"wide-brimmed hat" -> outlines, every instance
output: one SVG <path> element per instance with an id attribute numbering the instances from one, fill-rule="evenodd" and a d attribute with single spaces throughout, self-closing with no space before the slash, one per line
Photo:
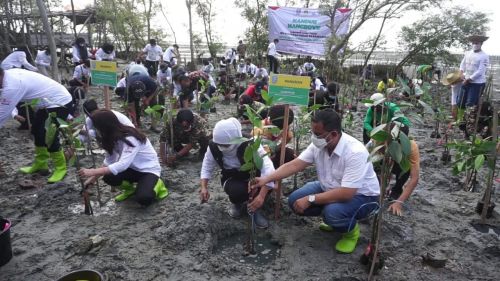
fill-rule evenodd
<path id="1" fill-rule="evenodd" d="M 462 74 L 460 70 L 456 70 L 456 71 L 448 73 L 445 77 L 443 77 L 442 81 L 441 81 L 443 85 L 447 86 L 455 83 L 461 80 Z"/>
<path id="2" fill-rule="evenodd" d="M 376 103 L 381 100 L 384 99 L 384 95 L 380 93 L 375 93 L 371 95 L 369 99 L 373 102 L 371 103 L 364 103 L 365 106 L 370 107 L 375 103 Z"/>
<path id="3" fill-rule="evenodd" d="M 467 36 L 468 41 L 474 42 L 476 41 L 483 42 L 490 38 L 489 37 L 484 35 L 472 35 L 468 37 Z"/>

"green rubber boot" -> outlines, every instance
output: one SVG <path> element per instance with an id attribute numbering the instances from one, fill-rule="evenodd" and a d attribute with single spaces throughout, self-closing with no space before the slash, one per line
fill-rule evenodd
<path id="1" fill-rule="evenodd" d="M 122 191 L 122 193 L 115 197 L 115 201 L 120 202 L 125 200 L 129 197 L 135 193 L 135 188 L 133 184 L 128 181 L 122 181 L 121 185 L 119 187 Z"/>
<path id="2" fill-rule="evenodd" d="M 169 192 L 161 178 L 159 178 L 154 188 L 154 190 L 156 195 L 156 199 L 159 200 L 166 198 L 169 194 Z"/>
<path id="3" fill-rule="evenodd" d="M 332 232 L 334 231 L 333 227 L 330 226 L 323 222 L 321 224 L 320 222 L 319 229 L 326 232 Z"/>
<path id="4" fill-rule="evenodd" d="M 31 174 L 39 172 L 43 174 L 48 174 L 49 170 L 48 165 L 49 154 L 47 148 L 48 147 L 35 147 L 35 158 L 32 164 L 32 166 L 27 167 L 23 167 L 19 169 L 20 172 L 26 174 Z"/>
<path id="5" fill-rule="evenodd" d="M 336 250 L 341 253 L 347 253 L 345 254 L 351 253 L 355 250 L 356 246 L 358 240 L 360 235 L 360 231 L 359 224 L 356 224 L 354 228 L 354 229 L 349 232 L 345 233 L 342 234 L 342 238 L 337 242 L 336 246 Z"/>
<path id="6" fill-rule="evenodd" d="M 58 151 L 50 153 L 50 156 L 53 162 L 54 167 L 55 167 L 54 171 L 47 181 L 49 183 L 54 183 L 59 182 L 63 180 L 67 172 L 67 168 L 65 156 L 63 151 L 62 149 Z"/>

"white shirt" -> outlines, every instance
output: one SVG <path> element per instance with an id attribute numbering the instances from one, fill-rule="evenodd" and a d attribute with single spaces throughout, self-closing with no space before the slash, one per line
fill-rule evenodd
<path id="1" fill-rule="evenodd" d="M 20 101 L 29 102 L 36 99 L 40 100 L 35 107 L 36 110 L 43 108 L 54 108 L 66 105 L 72 101 L 72 98 L 70 94 L 64 86 L 49 78 L 41 74 L 23 69 L 12 69 L 4 71 L 3 86 L 0 96 L 0 127 L 2 127 L 6 120 L 10 117 L 13 110 Z"/>
<path id="2" fill-rule="evenodd" d="M 247 73 L 253 75 L 255 75 L 257 68 L 254 64 L 251 63 L 249 66 L 247 63 Z"/>
<path id="3" fill-rule="evenodd" d="M 451 99 L 451 105 L 457 105 L 457 100 L 463 84 L 462 83 L 458 83 L 456 84 L 451 86 L 451 90 L 452 94 Z"/>
<path id="4" fill-rule="evenodd" d="M 80 56 L 79 49 L 77 47 L 73 46 L 72 49 L 72 61 L 73 63 L 77 63 L 80 62 L 81 58 Z M 89 60 L 92 54 L 86 49 L 88 54 L 88 55 Z"/>
<path id="5" fill-rule="evenodd" d="M 476 52 L 470 51 L 465 54 L 460 66 L 460 70 L 464 73 L 465 79 L 471 79 L 471 83 L 486 83 L 486 71 L 489 64 L 489 56 L 482 51 Z"/>
<path id="6" fill-rule="evenodd" d="M 120 123 L 126 126 L 135 127 L 128 117 L 121 113 L 117 111 L 113 110 L 111 110 L 117 118 Z M 85 129 L 88 130 L 88 134 L 91 138 L 95 138 L 96 134 L 94 126 L 91 118 L 87 116 L 85 120 L 86 124 L 86 125 Z M 86 140 L 86 135 L 80 135 L 80 140 L 83 142 L 87 141 Z"/>
<path id="7" fill-rule="evenodd" d="M 171 69 L 169 66 L 165 72 L 163 72 L 160 68 L 157 72 L 157 81 L 159 85 L 164 85 L 171 84 L 172 82 L 172 76 Z"/>
<path id="8" fill-rule="evenodd" d="M 172 61 L 172 58 L 176 58 L 177 56 L 176 49 L 172 46 L 171 46 L 167 48 L 163 56 L 163 61 L 176 64 L 176 61 Z"/>
<path id="9" fill-rule="evenodd" d="M 257 68 L 255 72 L 254 77 L 257 77 L 262 76 L 260 77 L 265 78 L 269 76 L 267 70 L 264 68 Z"/>
<path id="10" fill-rule="evenodd" d="M 337 188 L 357 188 L 357 194 L 368 196 L 377 196 L 380 194 L 379 183 L 371 162 L 368 161 L 369 152 L 361 142 L 349 135 L 343 132 L 338 144 L 331 155 L 329 155 L 327 149 L 319 149 L 311 143 L 299 156 L 299 159 L 308 163 L 315 164 L 317 172 L 317 176 L 323 190 L 326 191 Z"/>
<path id="11" fill-rule="evenodd" d="M 213 173 L 215 169 L 219 166 L 212 153 L 209 146 L 203 160 L 201 171 L 201 179 L 211 179 Z M 232 168 L 240 169 L 241 165 L 240 161 L 237 156 L 237 148 L 227 151 L 222 152 L 223 158 L 222 158 L 224 169 L 234 169 Z M 272 162 L 268 156 L 263 157 L 263 165 L 261 171 L 261 177 L 268 175 L 274 172 L 275 170 Z M 259 154 L 262 156 L 266 154 L 266 152 L 261 145 L 259 149 Z M 275 187 L 273 182 L 266 185 L 271 188 Z"/>
<path id="12" fill-rule="evenodd" d="M 268 55 L 275 56 L 275 58 L 278 54 L 277 53 L 276 46 L 274 42 L 271 42 L 268 46 Z"/>
<path id="13" fill-rule="evenodd" d="M 13 68 L 19 68 L 23 67 L 28 70 L 34 71 L 38 71 L 38 69 L 27 61 L 26 54 L 22 51 L 14 51 L 5 58 L 2 62 L 0 66 L 5 70 L 7 70 Z"/>
<path id="14" fill-rule="evenodd" d="M 135 64 L 135 63 L 133 64 L 129 64 L 126 68 L 126 72 L 128 76 L 131 76 L 137 73 L 140 74 L 149 75 L 148 71 L 146 67 L 140 64 Z"/>
<path id="15" fill-rule="evenodd" d="M 82 78 L 85 77 L 89 77 L 90 72 L 89 68 L 87 68 L 82 65 L 77 65 L 79 66 L 76 66 L 74 71 L 73 78 L 80 80 L 84 79 Z"/>
<path id="16" fill-rule="evenodd" d="M 45 50 L 39 50 L 38 52 L 37 50 L 37 55 L 35 61 L 36 64 L 39 65 L 47 67 L 50 67 L 51 63 L 51 56 L 46 54 Z"/>
<path id="17" fill-rule="evenodd" d="M 237 55 L 236 51 L 235 51 L 232 49 L 228 49 L 225 54 L 225 58 L 226 60 L 230 60 L 230 63 L 233 63 L 234 60 L 237 59 Z"/>
<path id="18" fill-rule="evenodd" d="M 313 85 L 314 83 L 314 89 L 317 90 L 325 90 L 324 85 L 319 78 L 315 78 Z"/>
<path id="19" fill-rule="evenodd" d="M 245 75 L 248 71 L 247 70 L 247 65 L 245 64 L 238 64 L 237 71 L 237 73 L 245 73 Z"/>
<path id="20" fill-rule="evenodd" d="M 136 171 L 146 173 L 151 173 L 160 176 L 161 172 L 161 169 L 156 152 L 148 139 L 147 138 L 145 143 L 142 143 L 133 136 L 125 137 L 134 147 L 128 145 L 122 141 L 118 141 L 112 155 L 106 154 L 104 163 L 110 170 L 113 176 L 130 168 Z"/>
<path id="21" fill-rule="evenodd" d="M 303 68 L 306 72 L 313 71 L 317 70 L 316 69 L 315 66 L 312 62 L 306 62 L 305 64 L 304 62 Z"/>
<path id="22" fill-rule="evenodd" d="M 143 52 L 147 54 L 146 59 L 146 60 L 151 61 L 159 61 L 161 57 L 163 54 L 162 49 L 161 47 L 157 45 L 153 46 L 151 44 L 147 44 L 143 50 Z"/>
<path id="23" fill-rule="evenodd" d="M 107 60 L 110 61 L 114 60 L 115 56 L 115 52 L 114 50 L 109 54 L 108 54 L 101 48 L 99 48 L 96 53 L 96 60 L 99 61 Z"/>
<path id="24" fill-rule="evenodd" d="M 116 86 L 118 88 L 126 87 L 126 78 L 124 77 L 125 78 L 121 78 L 118 82 Z"/>
<path id="25" fill-rule="evenodd" d="M 213 70 L 214 72 L 214 67 L 212 63 L 207 64 L 209 65 L 205 65 L 202 67 L 202 71 L 209 75 L 209 76 L 212 75 Z"/>

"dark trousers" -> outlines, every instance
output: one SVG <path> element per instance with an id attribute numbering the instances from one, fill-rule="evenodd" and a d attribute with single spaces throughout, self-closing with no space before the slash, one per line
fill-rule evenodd
<path id="1" fill-rule="evenodd" d="M 485 86 L 485 83 L 468 83 L 467 85 L 463 85 L 461 90 L 457 98 L 457 106 L 462 109 L 466 107 L 470 107 L 479 105 L 479 98 Z"/>
<path id="2" fill-rule="evenodd" d="M 249 200 L 248 187 L 248 180 L 237 179 L 233 178 L 229 178 L 222 183 L 223 184 L 223 188 L 225 192 L 229 197 L 230 202 L 234 204 L 241 204 L 248 201 Z"/>
<path id="3" fill-rule="evenodd" d="M 32 135 L 34 136 L 35 146 L 40 147 L 47 147 L 49 152 L 56 152 L 60 150 L 59 128 L 56 131 L 55 136 L 53 141 L 51 145 L 47 146 L 45 139 L 46 137 L 45 122 L 49 116 L 50 113 L 55 112 L 57 118 L 64 120 L 66 119 L 69 113 L 69 109 L 72 105 L 72 102 L 63 107 L 40 109 L 36 111 L 31 130 Z M 54 122 L 59 126 L 56 119 L 54 118 Z"/>
<path id="4" fill-rule="evenodd" d="M 24 106 L 25 104 L 24 102 L 20 102 L 16 107 L 18 111 L 18 114 L 26 119 L 27 120 L 21 123 L 21 128 L 28 129 L 28 117 L 27 110 L 29 113 L 29 120 L 32 125 L 33 123 L 35 113 L 32 108 L 28 106 Z"/>
<path id="5" fill-rule="evenodd" d="M 277 58 L 273 56 L 269 55 L 266 57 L 268 58 L 269 66 L 269 72 L 278 73 L 278 68 L 279 64 Z"/>
<path id="6" fill-rule="evenodd" d="M 190 143 L 189 142 L 189 135 L 188 137 L 189 132 L 187 132 L 180 136 L 175 136 L 174 134 L 174 149 L 177 153 L 178 152 L 184 148 L 184 144 Z M 198 144 L 200 148 L 198 154 L 199 152 L 200 157 L 204 156 L 208 146 L 210 138 L 207 136 L 204 137 L 199 139 Z M 168 143 L 170 143 L 170 140 L 168 140 Z"/>
<path id="7" fill-rule="evenodd" d="M 277 147 L 277 151 L 271 158 L 274 168 L 277 169 L 280 165 L 280 147 Z M 295 154 L 293 150 L 293 149 L 287 147 L 285 150 L 285 156 L 284 163 L 286 163 L 292 161 L 294 158 L 295 160 Z"/>
<path id="8" fill-rule="evenodd" d="M 370 137 L 367 131 L 365 130 L 367 129 L 363 129 L 363 143 L 366 144 L 370 141 L 371 138 Z"/>
<path id="9" fill-rule="evenodd" d="M 158 69 L 159 61 L 152 61 L 146 60 L 144 63 L 144 65 L 147 69 L 148 70 L 148 74 L 152 77 L 155 77 L 157 73 Z"/>
<path id="10" fill-rule="evenodd" d="M 402 193 L 404 184 L 406 183 L 409 178 L 410 174 L 410 170 L 405 173 L 403 173 L 400 166 L 396 163 L 395 162 L 392 171 L 390 172 L 396 176 L 396 182 L 392 188 L 391 189 L 390 197 L 393 199 L 398 199 L 401 194 Z"/>
<path id="11" fill-rule="evenodd" d="M 135 200 L 140 204 L 146 206 L 151 204 L 154 200 L 156 196 L 154 188 L 159 178 L 156 174 L 148 173 L 141 172 L 128 168 L 128 169 L 116 175 L 108 174 L 103 177 L 104 182 L 111 186 L 117 186 L 121 185 L 123 181 L 128 181 L 131 183 L 137 183 L 135 195 Z"/>

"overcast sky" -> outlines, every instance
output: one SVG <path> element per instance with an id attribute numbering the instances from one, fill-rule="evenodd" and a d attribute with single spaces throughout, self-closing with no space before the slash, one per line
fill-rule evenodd
<path id="1" fill-rule="evenodd" d="M 248 27 L 248 23 L 240 16 L 241 10 L 237 8 L 232 0 L 215 0 L 215 7 L 217 15 L 213 29 L 223 42 L 227 45 L 236 45 L 239 39 L 244 39 L 244 31 Z M 458 5 L 467 7 L 474 11 L 482 11 L 489 14 L 491 21 L 489 25 L 490 29 L 488 33 L 490 39 L 485 42 L 482 49 L 490 55 L 500 55 L 500 1 L 496 0 L 452 0 L 447 6 Z M 188 27 L 188 13 L 185 5 L 185 1 L 180 0 L 162 1 L 167 16 L 175 31 L 178 43 L 183 44 L 188 44 L 189 40 Z M 425 15 L 419 13 L 411 13 L 400 19 L 394 19 L 387 24 L 384 33 L 393 38 L 398 34 L 402 26 L 410 24 Z M 353 35 L 352 41 L 355 45 L 370 36 L 374 36 L 378 31 L 379 25 L 376 19 L 367 23 L 362 28 Z M 161 12 L 159 12 L 157 17 L 153 20 L 153 26 L 164 28 L 167 33 L 171 33 L 169 28 Z M 198 33 L 203 34 L 203 25 L 193 11 L 194 18 L 193 29 Z M 398 50 L 397 40 L 387 40 L 388 42 L 385 47 L 389 50 Z M 91 0 L 74 1 L 80 5 L 84 5 L 84 3 L 94 2 Z M 268 1 L 270 5 L 275 5 L 277 1 Z M 173 41 L 173 36 L 169 36 L 168 41 Z M 67 4 L 70 0 L 65 0 L 62 2 Z M 278 1 L 283 3 L 286 1 Z"/>

